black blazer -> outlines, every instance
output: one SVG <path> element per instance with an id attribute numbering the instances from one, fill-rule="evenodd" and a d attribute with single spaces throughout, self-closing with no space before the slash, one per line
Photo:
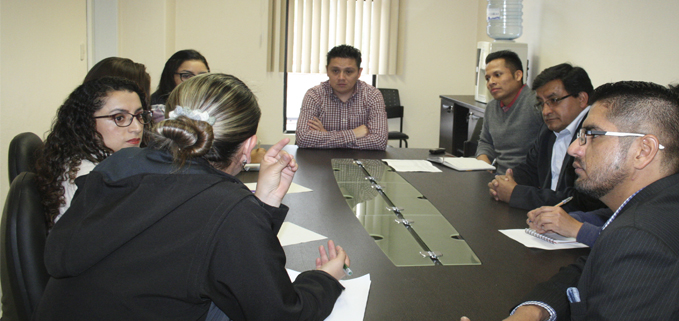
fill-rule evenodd
<path id="1" fill-rule="evenodd" d="M 527 210 L 531 210 L 543 206 L 553 206 L 571 195 L 575 198 L 563 207 L 567 212 L 576 210 L 589 211 L 605 207 L 603 203 L 598 200 L 578 192 L 574 189 L 574 182 L 577 177 L 574 171 L 573 164 L 574 158 L 566 153 L 563 162 L 556 191 L 551 190 L 551 168 L 552 150 L 557 136 L 545 125 L 543 125 L 537 138 L 530 149 L 524 162 L 513 168 L 514 178 L 518 185 L 514 188 L 509 202 L 510 206 Z M 580 130 L 585 117 L 577 125 L 576 132 Z M 572 136 L 571 143 L 576 139 L 576 135 Z"/>
<path id="2" fill-rule="evenodd" d="M 556 310 L 558 320 L 679 320 L 679 302 L 677 292 L 679 287 L 679 214 L 679 174 L 675 174 L 652 183 L 642 190 L 625 205 L 619 214 L 600 235 L 588 256 L 581 257 L 573 264 L 563 268 L 548 281 L 540 284 L 520 302 L 537 301 L 546 303 Z M 581 298 L 580 303 L 569 303 L 566 293 L 567 287 L 577 287 Z"/>

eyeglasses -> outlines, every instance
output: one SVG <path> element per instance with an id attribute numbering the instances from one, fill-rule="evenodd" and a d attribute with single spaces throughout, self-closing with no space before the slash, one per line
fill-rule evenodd
<path id="1" fill-rule="evenodd" d="M 107 118 L 113 120 L 118 127 L 126 127 L 130 126 L 135 117 L 141 124 L 147 124 L 151 123 L 153 116 L 152 111 L 142 111 L 135 114 L 127 113 L 128 112 L 123 113 L 119 113 L 111 115 L 99 116 L 95 116 L 94 119 Z"/>
<path id="2" fill-rule="evenodd" d="M 586 130 L 582 128 L 577 132 L 577 137 L 581 146 L 586 145 L 587 143 L 587 136 L 607 136 L 628 137 L 642 137 L 647 134 L 632 133 L 620 132 L 602 131 Z M 662 144 L 659 144 L 659 149 L 661 150 L 665 148 Z"/>
<path id="3" fill-rule="evenodd" d="M 546 100 L 543 102 L 539 102 L 533 106 L 540 111 L 543 109 L 543 105 L 547 104 L 546 105 L 551 108 L 561 101 L 569 97 L 574 96 L 572 97 L 577 97 L 577 95 L 572 94 L 568 94 L 568 95 L 558 98 L 550 98 Z"/>
<path id="4" fill-rule="evenodd" d="M 175 73 L 175 75 L 179 75 L 182 82 L 185 81 L 189 80 L 191 78 L 197 76 L 191 72 L 182 72 L 180 73 Z"/>

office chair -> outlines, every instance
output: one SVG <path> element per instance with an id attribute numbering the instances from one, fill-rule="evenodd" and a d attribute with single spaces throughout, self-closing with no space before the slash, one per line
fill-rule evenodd
<path id="1" fill-rule="evenodd" d="M 383 96 L 386 108 L 387 116 L 388 119 L 395 118 L 400 118 L 400 126 L 399 131 L 390 131 L 388 134 L 388 140 L 399 140 L 399 148 L 402 147 L 402 142 L 404 142 L 407 149 L 408 145 L 407 139 L 409 139 L 409 136 L 403 132 L 403 123 L 404 107 L 401 105 L 399 96 L 398 89 L 379 88 Z"/>
<path id="2" fill-rule="evenodd" d="M 29 132 L 25 132 L 15 136 L 10 143 L 9 148 L 8 164 L 9 170 L 9 177 L 10 185 L 16 176 L 23 172 L 33 172 L 35 168 L 34 167 L 37 157 L 37 153 L 43 146 L 43 142 L 36 134 Z"/>
<path id="3" fill-rule="evenodd" d="M 479 118 L 475 126 L 471 136 L 468 140 L 463 142 L 463 157 L 475 157 L 476 149 L 477 151 L 478 142 L 483 125 L 483 118 Z"/>
<path id="4" fill-rule="evenodd" d="M 2 253 L 0 259 L 0 278 L 2 289 L 2 320 L 30 320 L 32 314 L 39 302 L 49 278 L 44 262 L 44 251 L 47 234 L 47 229 L 43 207 L 41 203 L 41 197 L 35 185 L 35 174 L 30 172 L 23 172 L 16 177 L 12 183 L 9 190 L 2 215 L 0 234 L 2 247 Z"/>

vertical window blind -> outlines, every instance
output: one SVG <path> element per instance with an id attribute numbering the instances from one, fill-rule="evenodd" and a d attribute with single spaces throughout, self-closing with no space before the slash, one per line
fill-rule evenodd
<path id="1" fill-rule="evenodd" d="M 269 37 L 269 71 L 283 71 L 287 63 L 287 72 L 316 73 L 325 73 L 326 53 L 335 46 L 345 44 L 358 48 L 362 53 L 363 74 L 392 75 L 397 73 L 397 59 L 399 0 L 270 0 L 269 20 L 271 31 Z"/>

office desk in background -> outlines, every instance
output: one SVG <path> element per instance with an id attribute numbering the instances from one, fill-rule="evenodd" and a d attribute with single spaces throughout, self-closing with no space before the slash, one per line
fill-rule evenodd
<path id="1" fill-rule="evenodd" d="M 489 172 L 459 172 L 443 167 L 443 173 L 400 173 L 407 181 L 421 192 L 446 218 L 462 236 L 481 261 L 482 265 L 411 267 L 395 267 L 358 221 L 342 196 L 330 166 L 332 158 L 383 159 L 426 159 L 428 150 L 388 148 L 384 151 L 330 150 L 301 149 L 289 145 L 285 149 L 296 157 L 300 167 L 293 182 L 311 188 L 313 192 L 287 195 L 283 202 L 291 208 L 286 220 L 326 236 L 345 248 L 351 259 L 351 267 L 356 277 L 370 273 L 372 282 L 364 320 L 458 320 L 463 314 L 474 320 L 500 320 L 508 315 L 509 309 L 538 283 L 546 280 L 563 267 L 589 251 L 584 249 L 553 251 L 529 249 L 501 234 L 498 229 L 525 228 L 526 212 L 494 201 L 489 197 L 487 184 L 493 177 Z M 299 271 L 313 269 L 318 247 L 323 241 L 286 246 L 287 267 Z M 245 181 L 254 181 L 257 173 L 243 173 L 240 177 Z"/>
<path id="2" fill-rule="evenodd" d="M 440 95 L 441 102 L 440 121 L 439 147 L 445 148 L 447 153 L 457 156 L 463 156 L 463 143 L 471 137 L 475 126 L 479 119 L 483 118 L 485 113 L 486 104 L 475 101 L 474 95 Z"/>

